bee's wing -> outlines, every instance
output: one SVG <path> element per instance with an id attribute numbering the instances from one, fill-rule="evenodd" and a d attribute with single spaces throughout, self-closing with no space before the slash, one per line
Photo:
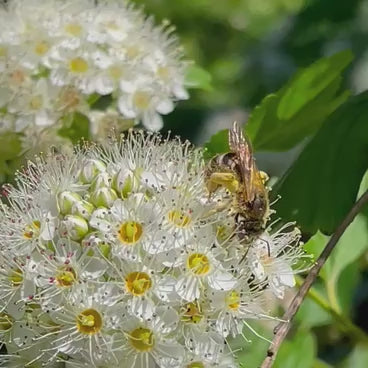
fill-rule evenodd
<path id="1" fill-rule="evenodd" d="M 229 144 L 231 151 L 237 154 L 239 160 L 240 166 L 240 170 L 244 187 L 245 195 L 247 200 L 250 201 L 254 200 L 257 189 L 260 183 L 261 178 L 260 177 L 254 161 L 252 149 L 251 145 L 249 141 L 244 135 L 240 126 L 234 121 L 233 128 L 229 132 Z"/>

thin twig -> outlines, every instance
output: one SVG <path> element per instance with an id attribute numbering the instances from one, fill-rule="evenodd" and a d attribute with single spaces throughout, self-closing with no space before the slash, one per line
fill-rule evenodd
<path id="1" fill-rule="evenodd" d="M 267 352 L 267 355 L 260 368 L 268 368 L 272 367 L 273 362 L 281 345 L 287 334 L 291 326 L 291 322 L 312 285 L 316 279 L 320 271 L 334 248 L 336 244 L 347 228 L 361 210 L 364 205 L 368 202 L 368 191 L 366 191 L 354 205 L 348 214 L 336 230 L 328 242 L 320 256 L 310 271 L 302 285 L 283 316 L 283 321 L 278 324 L 274 330 L 274 337 Z"/>

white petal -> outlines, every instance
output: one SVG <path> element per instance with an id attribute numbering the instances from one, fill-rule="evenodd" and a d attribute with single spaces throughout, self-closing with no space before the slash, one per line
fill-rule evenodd
<path id="1" fill-rule="evenodd" d="M 250 262 L 251 264 L 251 268 L 257 280 L 262 281 L 264 280 L 265 276 L 265 271 L 263 266 L 260 261 L 257 258 Z"/>
<path id="2" fill-rule="evenodd" d="M 194 301 L 195 299 L 199 299 L 200 295 L 200 286 L 198 278 L 195 277 L 191 275 L 188 276 L 184 275 L 179 278 L 176 285 L 176 292 L 185 300 L 191 302 L 189 301 Z"/>
<path id="3" fill-rule="evenodd" d="M 277 270 L 277 274 L 279 278 L 281 284 L 282 284 L 289 287 L 294 287 L 295 285 L 295 280 L 292 268 L 287 264 L 285 263 L 283 263 L 281 267 L 279 266 Z"/>
<path id="4" fill-rule="evenodd" d="M 210 287 L 216 290 L 230 290 L 236 286 L 237 280 L 229 273 L 223 270 L 218 269 L 213 272 L 208 278 L 208 283 Z"/>
<path id="5" fill-rule="evenodd" d="M 135 118 L 137 117 L 137 113 L 133 107 L 133 106 L 128 100 L 130 99 L 126 96 L 123 96 L 118 99 L 118 105 L 119 111 L 123 114 L 125 118 Z"/>
<path id="6" fill-rule="evenodd" d="M 156 111 L 160 113 L 161 114 L 165 115 L 173 111 L 174 109 L 174 105 L 173 101 L 169 99 L 166 99 L 162 101 L 156 106 Z"/>
<path id="7" fill-rule="evenodd" d="M 133 297 L 133 298 L 129 303 L 130 310 L 132 314 L 138 318 L 145 320 L 151 318 L 154 312 L 154 305 L 152 301 L 150 299 L 141 297 Z"/>
<path id="8" fill-rule="evenodd" d="M 156 294 L 159 299 L 166 303 L 170 302 L 174 302 L 179 300 L 179 297 L 175 290 L 175 286 L 177 282 L 175 278 L 170 276 L 167 276 L 162 278 L 156 283 L 155 292 Z"/>
<path id="9" fill-rule="evenodd" d="M 156 113 L 149 113 L 151 114 L 145 113 L 142 119 L 142 122 L 145 127 L 149 130 L 153 131 L 157 131 L 161 129 L 163 126 L 163 121 L 160 115 Z"/>

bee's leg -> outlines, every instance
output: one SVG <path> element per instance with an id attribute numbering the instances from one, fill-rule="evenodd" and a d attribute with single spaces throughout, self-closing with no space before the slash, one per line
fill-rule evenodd
<path id="1" fill-rule="evenodd" d="M 266 183 L 269 179 L 269 177 L 267 173 L 263 171 L 259 171 L 261 179 L 263 183 L 263 184 L 267 184 Z"/>
<path id="2" fill-rule="evenodd" d="M 220 186 L 220 185 L 213 182 L 209 179 L 208 179 L 206 183 L 206 185 L 208 192 L 208 200 L 212 199 L 211 198 L 212 193 L 214 193 Z"/>
<path id="3" fill-rule="evenodd" d="M 223 173 L 215 172 L 217 173 L 212 173 L 209 178 L 207 184 L 207 188 L 209 189 L 210 193 L 214 192 L 219 186 L 223 186 L 224 187 L 232 193 L 236 192 L 238 190 L 239 186 L 239 182 L 234 174 L 230 173 Z M 211 189 L 214 188 L 216 189 Z"/>

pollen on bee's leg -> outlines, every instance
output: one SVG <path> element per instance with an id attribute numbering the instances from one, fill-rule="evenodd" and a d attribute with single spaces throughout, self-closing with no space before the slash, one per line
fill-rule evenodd
<path id="1" fill-rule="evenodd" d="M 236 178 L 234 174 L 230 173 L 212 173 L 210 177 L 209 182 L 211 182 L 216 185 L 218 186 L 216 187 L 222 186 L 224 187 L 232 193 L 236 192 L 238 190 L 239 186 L 239 182 Z"/>

